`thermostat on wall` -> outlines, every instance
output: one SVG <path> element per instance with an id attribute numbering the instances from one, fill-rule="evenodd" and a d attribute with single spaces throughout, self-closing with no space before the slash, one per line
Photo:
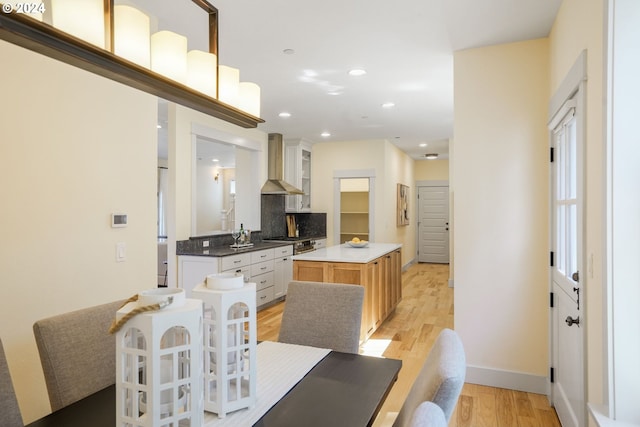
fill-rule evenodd
<path id="1" fill-rule="evenodd" d="M 127 225 L 127 214 L 117 214 L 113 213 L 112 216 L 111 226 L 114 228 L 121 227 L 126 227 Z"/>

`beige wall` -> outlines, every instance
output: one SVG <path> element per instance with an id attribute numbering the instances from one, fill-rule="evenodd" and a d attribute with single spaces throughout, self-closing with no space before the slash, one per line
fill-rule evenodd
<path id="1" fill-rule="evenodd" d="M 410 200 L 415 202 L 414 173 L 413 160 L 390 143 L 384 140 L 372 140 L 368 141 L 353 141 L 329 143 L 317 143 L 313 145 L 312 168 L 312 212 L 327 212 L 327 236 L 329 245 L 339 243 L 333 241 L 334 225 L 334 171 L 375 169 L 375 242 L 383 242 L 402 243 L 402 262 L 404 266 L 414 259 L 416 250 L 415 241 L 415 212 L 410 219 L 410 226 L 396 227 L 396 185 L 400 183 L 410 186 Z"/>
<path id="2" fill-rule="evenodd" d="M 548 366 L 548 144 L 546 124 L 548 93 L 548 39 L 541 39 L 456 52 L 454 56 L 455 107 L 453 156 L 456 164 L 453 172 L 455 216 L 454 254 L 455 262 L 455 326 L 464 342 L 469 370 L 468 381 L 515 388 L 522 387 L 544 391 Z"/>
<path id="3" fill-rule="evenodd" d="M 449 180 L 449 159 L 444 160 L 419 160 L 414 162 L 414 181 L 433 180 Z"/>
<path id="4" fill-rule="evenodd" d="M 2 78 L 8 83 L 3 86 L 0 108 L 0 197 L 2 204 L 0 211 L 0 269 L 3 297 L 0 301 L 0 336 L 3 340 L 24 420 L 29 422 L 46 414 L 50 409 L 39 358 L 31 327 L 37 319 L 126 297 L 156 285 L 156 221 L 157 154 L 156 137 L 157 103 L 154 97 L 1 41 Z M 115 212 L 128 213 L 129 225 L 125 228 L 110 228 L 110 215 Z M 118 264 L 115 260 L 117 242 L 126 242 L 127 260 Z"/>
<path id="5" fill-rule="evenodd" d="M 588 401 L 592 403 L 603 403 L 604 356 L 603 327 L 606 323 L 603 311 L 603 300 L 605 295 L 604 272 L 605 261 L 604 250 L 605 241 L 604 216 L 605 197 L 604 193 L 605 174 L 603 157 L 605 153 L 603 100 L 604 80 L 603 74 L 604 68 L 603 43 L 604 37 L 604 4 L 602 0 L 583 1 L 577 0 L 564 0 L 550 35 L 550 68 L 551 92 L 555 92 L 580 53 L 586 49 L 587 53 L 586 127 L 585 218 L 585 266 L 588 274 L 581 274 L 585 291 L 587 344 L 587 385 Z"/>

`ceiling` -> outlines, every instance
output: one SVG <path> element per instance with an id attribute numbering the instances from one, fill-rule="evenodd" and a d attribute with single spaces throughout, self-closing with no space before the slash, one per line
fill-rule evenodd
<path id="1" fill-rule="evenodd" d="M 304 138 L 314 142 L 386 139 L 415 159 L 424 159 L 425 153 L 438 153 L 440 158 L 448 158 L 448 141 L 453 135 L 453 52 L 458 50 L 544 37 L 548 35 L 562 0 L 403 0 L 394 3 L 380 0 L 326 0 L 322 2 L 275 0 L 210 0 L 219 11 L 219 64 L 240 68 L 240 81 L 252 81 L 261 86 L 261 117 L 266 121 L 258 126 L 262 131 L 282 133 L 286 139 Z M 360 76 L 349 76 L 351 69 L 363 69 L 367 74 Z M 388 102 L 396 104 L 388 109 L 382 106 Z M 290 117 L 279 117 L 280 112 L 288 112 Z M 172 8 L 173 20 L 178 15 Z M 327 131 L 331 136 L 320 136 Z"/>

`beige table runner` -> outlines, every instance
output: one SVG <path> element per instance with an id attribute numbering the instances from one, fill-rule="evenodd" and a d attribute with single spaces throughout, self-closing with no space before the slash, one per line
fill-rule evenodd
<path id="1" fill-rule="evenodd" d="M 216 414 L 205 412 L 204 423 L 205 427 L 222 427 L 226 426 L 241 427 L 248 427 L 253 425 L 315 366 L 319 362 L 331 351 L 327 349 L 266 341 L 257 345 L 257 382 L 256 403 L 253 408 L 242 409 L 228 414 L 223 418 L 219 418 Z"/>

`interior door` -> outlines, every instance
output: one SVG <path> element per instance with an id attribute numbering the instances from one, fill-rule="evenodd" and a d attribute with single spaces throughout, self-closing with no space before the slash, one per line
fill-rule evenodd
<path id="1" fill-rule="evenodd" d="M 419 222 L 418 227 L 419 241 L 419 246 L 418 261 L 429 263 L 449 263 L 449 186 L 420 186 L 418 190 Z"/>
<path id="2" fill-rule="evenodd" d="M 552 400 L 563 427 L 581 427 L 586 425 L 586 411 L 584 387 L 585 370 L 584 355 L 584 295 L 581 282 L 582 242 L 582 181 L 581 177 L 582 163 L 582 145 L 577 125 L 575 105 L 570 99 L 567 108 L 562 109 L 562 116 L 552 133 L 553 164 L 552 171 L 552 247 L 553 257 L 551 277 L 551 287 L 553 294 L 552 325 L 553 367 Z"/>

